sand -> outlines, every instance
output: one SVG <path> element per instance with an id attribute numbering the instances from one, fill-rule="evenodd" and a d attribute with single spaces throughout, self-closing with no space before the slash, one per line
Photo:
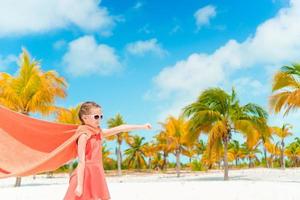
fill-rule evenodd
<path id="1" fill-rule="evenodd" d="M 230 181 L 223 181 L 223 172 L 218 170 L 214 171 L 204 172 L 182 173 L 178 179 L 175 174 L 136 174 L 124 175 L 121 177 L 111 176 L 107 177 L 108 186 L 111 194 L 112 200 L 156 200 L 158 199 L 171 200 L 183 199 L 188 200 L 198 199 L 212 200 L 300 200 L 300 168 L 282 170 L 278 169 L 273 169 L 258 168 L 254 169 L 234 170 L 229 171 Z M 59 174 L 52 178 L 48 178 L 44 175 L 38 175 L 34 180 L 32 176 L 23 177 L 21 187 L 13 187 L 16 178 L 0 179 L 0 199 L 7 200 L 62 200 L 68 186 L 68 174 Z"/>

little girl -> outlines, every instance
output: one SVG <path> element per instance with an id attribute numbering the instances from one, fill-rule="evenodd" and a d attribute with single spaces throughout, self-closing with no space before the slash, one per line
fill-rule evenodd
<path id="1" fill-rule="evenodd" d="M 81 133 L 77 141 L 78 165 L 69 178 L 69 186 L 64 198 L 64 200 L 107 200 L 111 198 L 106 181 L 102 161 L 102 147 L 101 143 L 104 137 L 106 137 L 120 133 L 140 129 L 151 129 L 151 125 L 148 123 L 144 125 L 122 125 L 108 129 L 100 129 L 100 120 L 104 117 L 100 106 L 94 102 L 89 102 L 89 101 L 82 104 L 79 111 L 79 118 L 83 124 L 77 128 L 77 132 L 81 132 Z"/>

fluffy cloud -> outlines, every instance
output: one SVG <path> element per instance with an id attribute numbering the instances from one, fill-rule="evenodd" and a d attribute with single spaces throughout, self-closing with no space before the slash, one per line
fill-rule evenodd
<path id="1" fill-rule="evenodd" d="M 115 50 L 111 47 L 107 45 L 103 44 L 97 44 L 95 38 L 91 36 L 84 36 L 82 37 L 70 42 L 68 45 L 68 50 L 63 57 L 63 65 L 65 66 L 65 70 L 69 73 L 74 76 L 85 76 L 91 74 L 108 75 L 121 69 L 121 65 L 118 57 L 115 53 Z"/>
<path id="2" fill-rule="evenodd" d="M 207 6 L 206 6 L 197 10 L 194 14 L 194 18 L 196 19 L 196 23 L 198 30 L 203 26 L 208 25 L 210 24 L 210 20 L 216 16 L 216 10 L 215 6 L 209 5 Z"/>
<path id="3" fill-rule="evenodd" d="M 140 9 L 143 5 L 143 3 L 138 1 L 138 3 L 137 1 L 133 8 L 136 9 Z"/>
<path id="4" fill-rule="evenodd" d="M 220 85 L 226 82 L 231 75 L 239 70 L 249 67 L 260 66 L 278 66 L 295 61 L 299 61 L 300 57 L 300 28 L 299 24 L 300 18 L 300 0 L 291 0 L 289 7 L 280 9 L 276 16 L 267 20 L 258 26 L 255 33 L 240 43 L 235 40 L 230 40 L 224 45 L 220 47 L 211 54 L 195 53 L 189 56 L 187 59 L 179 61 L 174 65 L 165 67 L 153 80 L 155 85 L 150 93 L 157 97 L 175 99 L 183 103 L 188 103 L 196 97 L 201 90 L 210 86 Z M 174 111 L 171 107 L 166 109 L 170 113 L 177 113 L 181 107 L 175 107 Z M 173 96 L 179 96 L 187 95 L 190 97 L 183 101 Z M 173 105 L 178 105 L 175 101 Z"/>
<path id="5" fill-rule="evenodd" d="M 67 28 L 72 25 L 74 25 L 86 31 L 96 31 L 107 35 L 114 24 L 114 19 L 109 14 L 106 8 L 99 6 L 101 2 L 100 0 L 63 0 L 65 1 L 57 0 L 45 0 L 41 1 L 37 0 L 26 0 L 22 1 L 14 0 L 2 0 L 0 8 L 0 37 L 15 35 L 24 35 L 32 33 L 41 33 L 57 29 Z"/>
<path id="6" fill-rule="evenodd" d="M 259 96 L 263 94 L 267 94 L 270 90 L 268 87 L 268 85 L 265 85 L 260 81 L 252 77 L 242 77 L 233 81 L 232 85 L 234 86 L 238 93 L 239 94 L 245 96 Z"/>
<path id="7" fill-rule="evenodd" d="M 158 93 L 161 97 L 165 97 L 169 95 L 173 92 L 193 92 L 197 87 L 197 90 L 206 88 L 211 85 L 215 85 L 224 79 L 224 75 L 222 65 L 218 61 L 211 58 L 205 54 L 191 54 L 186 60 L 178 61 L 174 66 L 166 67 L 154 78 L 154 82 L 156 83 L 159 88 L 160 93 Z"/>
<path id="8" fill-rule="evenodd" d="M 151 39 L 143 41 L 138 41 L 131 43 L 126 46 L 126 51 L 131 54 L 134 55 L 140 55 L 138 56 L 144 55 L 147 53 L 153 53 L 159 56 L 163 56 L 167 54 L 167 51 L 163 49 L 159 43 L 158 42 L 156 38 L 152 38 L 154 39 Z"/>
<path id="9" fill-rule="evenodd" d="M 60 40 L 56 41 L 53 45 L 53 47 L 55 50 L 59 50 L 62 49 L 65 45 L 66 47 L 67 42 L 64 40 Z"/>

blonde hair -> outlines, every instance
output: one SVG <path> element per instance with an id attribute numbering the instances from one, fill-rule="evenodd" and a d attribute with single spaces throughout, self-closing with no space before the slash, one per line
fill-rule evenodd
<path id="1" fill-rule="evenodd" d="M 81 122 L 81 124 L 84 124 L 84 120 L 82 118 L 83 115 L 87 115 L 91 113 L 90 112 L 91 108 L 100 108 L 101 110 L 101 106 L 94 102 L 90 101 L 85 101 L 87 102 L 82 103 L 79 110 L 78 115 L 79 118 Z"/>

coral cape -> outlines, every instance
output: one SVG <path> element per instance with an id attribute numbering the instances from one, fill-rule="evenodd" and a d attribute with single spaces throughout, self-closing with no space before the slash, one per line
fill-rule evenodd
<path id="1" fill-rule="evenodd" d="M 0 178 L 5 178 L 13 176 L 26 176 L 48 171 L 52 171 L 67 163 L 69 161 L 77 157 L 77 147 L 76 140 L 82 133 L 93 134 L 100 132 L 100 127 L 94 128 L 88 125 L 76 125 L 45 121 L 30 117 L 14 111 L 0 105 Z"/>

